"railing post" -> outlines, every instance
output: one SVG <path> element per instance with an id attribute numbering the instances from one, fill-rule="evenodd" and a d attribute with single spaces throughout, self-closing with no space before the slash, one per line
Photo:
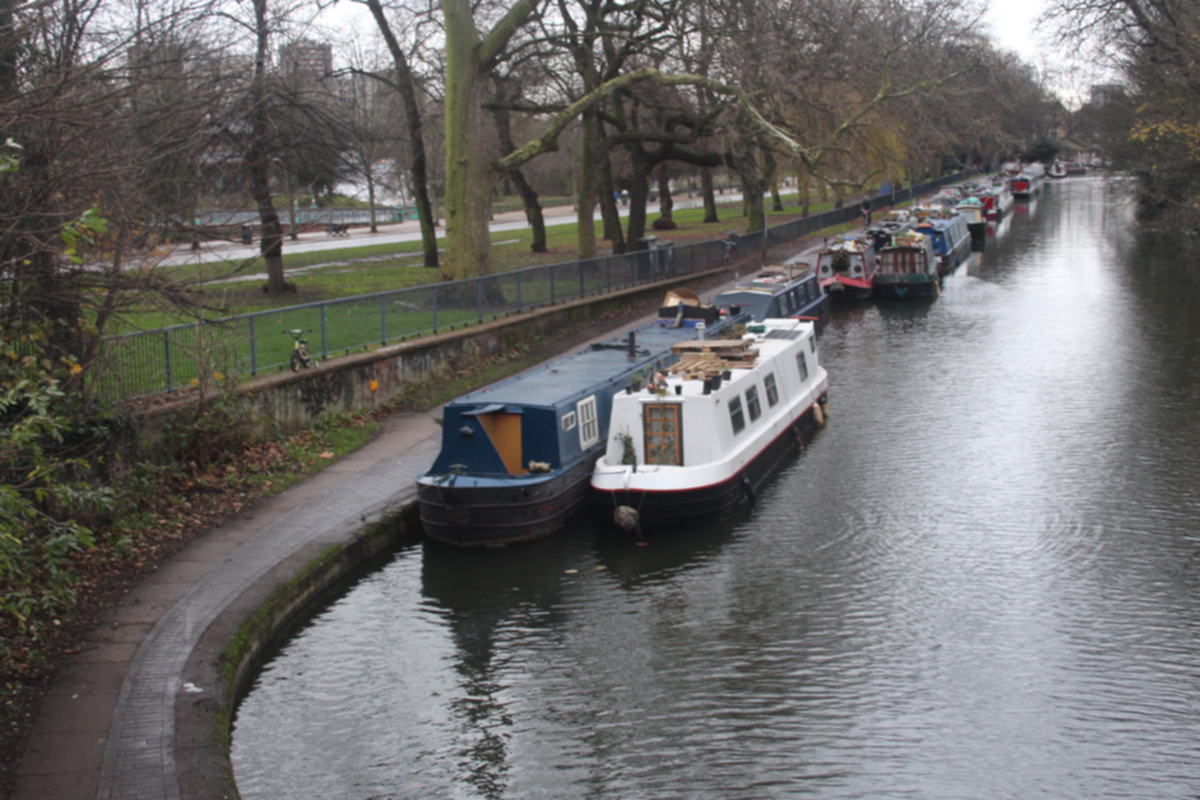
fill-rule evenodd
<path id="1" fill-rule="evenodd" d="M 328 359 L 327 336 L 327 321 L 326 306 L 323 302 L 320 306 L 320 324 L 322 355 L 322 359 Z"/>
<path id="2" fill-rule="evenodd" d="M 584 271 L 585 269 L 583 260 L 578 262 L 579 270 L 579 295 L 581 298 L 585 296 L 585 282 Z"/>
<path id="3" fill-rule="evenodd" d="M 249 318 L 250 330 L 251 371 L 253 377 L 257 375 L 257 363 L 256 340 L 256 317 L 252 316 Z"/>
<path id="4" fill-rule="evenodd" d="M 550 304 L 553 305 L 555 301 L 555 271 L 553 265 L 548 267 L 550 274 Z"/>
<path id="5" fill-rule="evenodd" d="M 380 306 L 381 340 L 381 346 L 386 345 L 387 339 L 386 312 L 387 299 L 386 301 L 386 295 L 380 297 Z"/>
<path id="6" fill-rule="evenodd" d="M 165 352 L 165 362 L 166 372 L 167 392 L 173 391 L 172 374 L 171 352 L 170 343 L 170 332 L 167 328 L 163 333 Z"/>
<path id="7" fill-rule="evenodd" d="M 438 318 L 437 287 L 436 284 L 433 288 L 432 301 L 433 323 L 433 330 L 435 334 L 438 329 Z"/>
<path id="8" fill-rule="evenodd" d="M 518 313 L 522 311 L 523 307 L 522 298 L 522 278 L 523 270 L 518 270 L 516 274 L 517 284 L 517 309 Z"/>
<path id="9" fill-rule="evenodd" d="M 606 260 L 606 292 L 611 292 L 612 288 L 611 281 L 611 264 L 612 260 L 610 256 Z"/>
<path id="10" fill-rule="evenodd" d="M 483 278 L 481 277 L 476 279 L 477 281 L 477 294 L 478 316 L 479 323 L 482 323 L 483 319 Z"/>

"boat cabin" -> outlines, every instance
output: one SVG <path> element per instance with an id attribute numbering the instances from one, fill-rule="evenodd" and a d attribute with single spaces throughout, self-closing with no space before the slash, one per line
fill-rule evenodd
<path id="1" fill-rule="evenodd" d="M 726 290 L 715 297 L 713 302 L 723 318 L 747 313 L 757 323 L 769 318 L 819 318 L 826 310 L 828 299 L 819 286 L 816 275 L 808 265 L 799 264 L 792 266 L 773 265 L 764 268 L 754 277 L 732 289 Z"/>

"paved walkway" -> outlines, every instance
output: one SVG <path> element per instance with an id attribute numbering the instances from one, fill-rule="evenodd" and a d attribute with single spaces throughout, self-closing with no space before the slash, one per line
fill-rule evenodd
<path id="1" fill-rule="evenodd" d="M 323 229 L 298 234 L 297 240 L 284 239 L 284 252 L 288 254 L 319 251 L 334 251 L 344 248 L 417 241 L 421 240 L 420 225 L 418 221 L 379 223 L 375 234 L 371 233 L 367 227 L 355 225 L 345 237 L 329 237 Z M 171 265 L 229 260 L 236 261 L 257 257 L 260 253 L 257 237 L 251 246 L 231 241 L 215 241 L 202 243 L 199 252 L 181 246 L 157 264 Z M 497 213 L 489 226 L 492 233 L 530 228 L 523 211 Z M 576 212 L 570 205 L 543 209 L 544 222 L 548 226 L 572 224 L 576 221 Z M 702 206 L 703 198 L 689 198 L 685 195 L 674 196 L 675 210 Z M 719 203 L 741 202 L 741 194 L 735 192 L 720 196 Z M 647 203 L 646 214 L 658 213 L 658 203 Z M 438 238 L 442 239 L 445 234 L 444 221 L 439 221 Z M 619 209 L 622 216 L 628 216 L 628 206 Z M 419 257 L 420 252 L 414 252 L 414 258 Z M 387 210 L 380 208 L 381 215 Z"/>
<path id="2" fill-rule="evenodd" d="M 213 621 L 253 587 L 287 579 L 272 571 L 288 558 L 303 563 L 331 545 L 349 541 L 361 526 L 415 499 L 415 477 L 431 463 L 440 444 L 440 428 L 430 414 L 397 414 L 386 419 L 376 440 L 317 475 L 260 504 L 209 532 L 128 592 L 121 603 L 107 612 L 76 654 L 69 656 L 42 708 L 18 772 L 13 800 L 170 800 L 181 797 L 177 755 L 184 732 L 176 731 L 177 704 L 183 697 L 217 697 L 216 687 L 185 682 L 185 666 Z M 812 246 L 788 260 L 813 260 L 818 246 Z M 199 745 L 215 750 L 213 741 Z"/>

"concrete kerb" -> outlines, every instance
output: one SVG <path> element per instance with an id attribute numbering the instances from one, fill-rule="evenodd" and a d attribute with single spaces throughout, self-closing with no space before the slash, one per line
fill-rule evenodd
<path id="1" fill-rule="evenodd" d="M 217 797 L 238 798 L 230 756 L 232 724 L 237 702 L 249 688 L 264 655 L 290 633 L 311 608 L 373 562 L 419 533 L 419 512 L 413 488 L 408 488 L 365 513 L 360 527 L 330 533 L 273 568 L 220 614 L 202 637 L 183 670 L 184 685 L 220 687 L 218 696 L 198 699 L 181 692 L 176 695 L 176 733 L 175 758 L 181 800 L 206 800 Z"/>

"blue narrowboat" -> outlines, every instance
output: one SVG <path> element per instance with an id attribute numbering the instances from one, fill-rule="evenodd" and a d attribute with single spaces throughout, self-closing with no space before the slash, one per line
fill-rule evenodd
<path id="1" fill-rule="evenodd" d="M 717 295 L 713 301 L 723 319 L 740 313 L 749 315 L 757 323 L 769 318 L 776 319 L 789 318 L 805 320 L 819 320 L 827 313 L 829 298 L 819 285 L 816 273 L 807 266 L 765 266 L 755 277 Z"/>
<path id="2" fill-rule="evenodd" d="M 698 330 L 692 326 L 666 327 L 655 323 L 548 363 L 456 399 L 444 408 L 442 447 L 432 466 L 417 478 L 419 508 L 424 531 L 430 538 L 458 547 L 498 546 L 548 536 L 561 528 L 568 516 L 586 501 L 590 476 L 596 461 L 607 446 L 612 397 L 619 392 L 635 390 L 679 358 L 672 351 L 673 344 L 697 338 Z M 710 335 L 733 323 L 731 319 L 705 331 Z"/>
<path id="3" fill-rule="evenodd" d="M 928 216 L 916 227 L 917 231 L 930 237 L 934 248 L 940 258 L 939 275 L 944 276 L 952 272 L 965 260 L 971 256 L 971 234 L 966 220 L 961 214 L 949 209 L 944 209 Z"/>

